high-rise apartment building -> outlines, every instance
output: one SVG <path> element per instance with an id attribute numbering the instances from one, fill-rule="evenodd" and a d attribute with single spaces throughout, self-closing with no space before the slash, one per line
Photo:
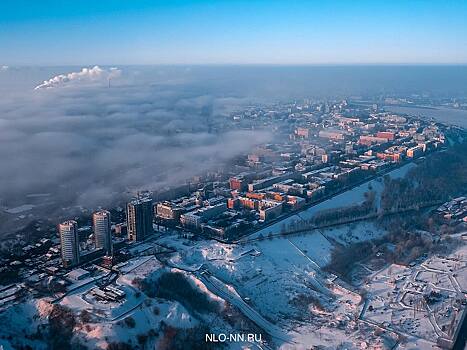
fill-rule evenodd
<path id="1" fill-rule="evenodd" d="M 59 232 L 61 245 L 61 253 L 63 265 L 66 267 L 78 264 L 79 262 L 79 241 L 77 227 L 77 222 L 73 220 L 68 220 L 58 225 Z"/>
<path id="2" fill-rule="evenodd" d="M 110 212 L 106 210 L 99 210 L 101 211 L 94 212 L 92 217 L 94 234 L 96 248 L 103 248 L 108 256 L 112 256 L 112 246 L 111 227 L 111 223 Z"/>
<path id="3" fill-rule="evenodd" d="M 132 241 L 143 241 L 147 236 L 153 232 L 153 213 L 152 202 L 151 198 L 139 198 L 133 200 L 127 204 L 127 225 L 128 239 Z"/>

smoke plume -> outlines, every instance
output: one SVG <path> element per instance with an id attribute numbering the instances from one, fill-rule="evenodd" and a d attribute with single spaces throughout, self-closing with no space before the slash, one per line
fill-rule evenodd
<path id="1" fill-rule="evenodd" d="M 107 70 L 103 69 L 98 66 L 94 66 L 93 68 L 84 68 L 79 72 L 73 72 L 66 74 L 61 74 L 43 82 L 43 83 L 35 87 L 36 90 L 40 89 L 44 89 L 51 88 L 72 84 L 76 82 L 83 83 L 97 83 L 108 82 L 110 79 L 119 77 L 122 71 L 117 68 L 113 67 Z"/>

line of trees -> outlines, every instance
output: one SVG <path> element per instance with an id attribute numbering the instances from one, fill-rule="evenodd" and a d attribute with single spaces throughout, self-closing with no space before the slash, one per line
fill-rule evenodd
<path id="1" fill-rule="evenodd" d="M 312 229 L 318 226 L 323 225 L 336 224 L 353 219 L 361 218 L 376 212 L 375 199 L 376 195 L 374 191 L 369 191 L 364 194 L 365 198 L 364 202 L 360 204 L 323 210 L 319 212 L 309 219 L 299 220 L 295 220 L 285 226 L 285 224 L 281 226 L 281 233 L 299 230 Z"/>
<path id="2" fill-rule="evenodd" d="M 396 179 L 390 178 L 387 174 L 384 178 L 384 189 L 381 196 L 381 208 L 384 212 L 406 208 L 437 201 L 444 201 L 465 191 L 467 187 L 467 141 L 455 145 L 444 152 L 437 153 L 430 156 L 425 160 L 409 171 L 406 177 Z"/>

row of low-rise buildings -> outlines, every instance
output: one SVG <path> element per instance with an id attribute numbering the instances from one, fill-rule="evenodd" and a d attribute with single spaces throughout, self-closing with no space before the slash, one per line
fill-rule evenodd
<path id="1" fill-rule="evenodd" d="M 357 108 L 357 115 L 351 115 L 353 109 L 346 103 L 330 106 L 325 118 L 318 117 L 323 114 L 320 108 L 316 114 L 309 105 L 303 110 L 295 105 L 287 111 L 275 110 L 274 115 L 275 123 L 283 116 L 284 124 L 276 127 L 293 133 L 273 144 L 265 144 L 247 156 L 246 163 L 252 172 L 244 171 L 230 177 L 228 184 L 230 193 L 226 195 L 228 216 L 238 213 L 252 224 L 269 221 L 287 211 L 298 209 L 346 186 L 391 168 L 393 163 L 420 157 L 426 153 L 439 147 L 444 141 L 443 131 L 435 124 L 383 112 L 379 114 L 375 108 L 363 117 Z M 215 216 L 203 219 L 198 213 L 200 206 L 188 210 L 164 203 L 158 206 L 157 215 L 161 218 L 180 219 L 181 225 L 187 227 L 216 226 Z M 267 122 L 268 114 L 255 110 L 254 121 L 263 115 L 262 122 Z M 255 216 L 241 213 L 246 211 L 255 212 Z M 163 216 L 164 209 L 168 211 L 168 217 Z M 225 215 L 221 215 L 220 221 L 224 222 Z"/>

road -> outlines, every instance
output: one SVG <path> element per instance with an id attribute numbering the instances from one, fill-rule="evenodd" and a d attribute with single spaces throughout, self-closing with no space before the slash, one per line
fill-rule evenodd
<path id="1" fill-rule="evenodd" d="M 168 261 L 164 261 L 168 266 L 182 270 L 193 275 L 198 279 L 203 282 L 210 292 L 229 302 L 233 305 L 239 308 L 239 309 L 244 315 L 268 334 L 274 339 L 283 342 L 291 344 L 295 344 L 283 330 L 270 322 L 263 317 L 254 309 L 243 300 L 233 287 L 228 285 L 211 275 L 209 271 L 201 267 L 197 269 L 188 269 L 184 267 L 179 267 Z"/>
<path id="2" fill-rule="evenodd" d="M 239 308 L 242 313 L 274 339 L 291 344 L 295 344 L 291 340 L 289 335 L 285 334 L 283 330 L 270 322 L 263 317 L 240 297 L 233 287 L 227 285 L 211 275 L 205 270 L 195 273 L 196 277 L 201 280 L 210 291 Z"/>

